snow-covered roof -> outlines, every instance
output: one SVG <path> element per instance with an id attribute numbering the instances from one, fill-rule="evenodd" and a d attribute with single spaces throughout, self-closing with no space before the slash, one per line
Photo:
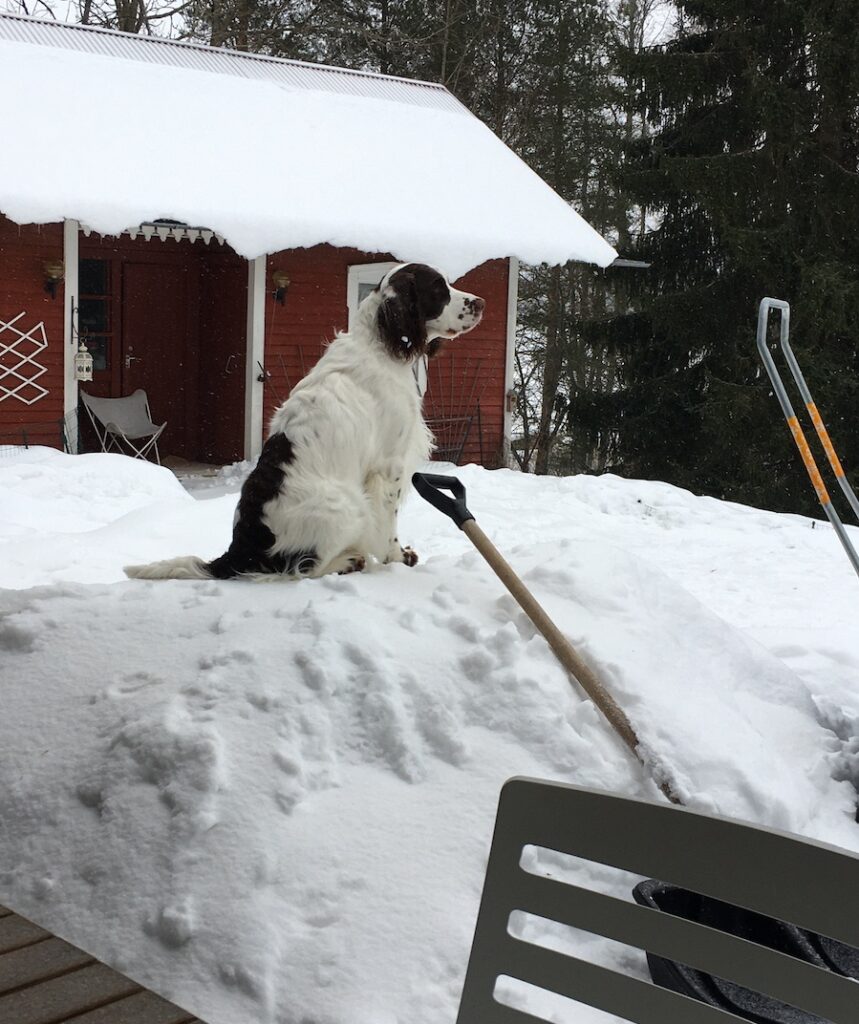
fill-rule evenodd
<path id="1" fill-rule="evenodd" d="M 258 80 L 267 80 L 296 88 L 372 97 L 460 112 L 466 109 L 448 90 L 439 84 L 243 52 L 150 36 L 144 36 L 95 27 L 62 23 L 18 15 L 0 15 L 0 38 L 33 44 L 154 64 L 158 64 Z"/>
<path id="2" fill-rule="evenodd" d="M 245 257 L 326 242 L 438 264 L 455 276 L 491 257 L 517 256 L 527 262 L 563 262 L 571 258 L 606 266 L 617 254 L 576 212 L 444 88 L 438 85 L 12 15 L 0 15 L 0 95 L 16 99 L 4 105 L 4 144 L 9 157 L 0 164 L 0 210 L 19 224 L 75 218 L 94 230 L 110 235 L 160 217 L 213 228 Z"/>

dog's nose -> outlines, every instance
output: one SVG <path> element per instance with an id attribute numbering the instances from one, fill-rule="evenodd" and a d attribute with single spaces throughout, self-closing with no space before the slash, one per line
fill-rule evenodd
<path id="1" fill-rule="evenodd" d="M 481 315 L 485 308 L 485 300 L 479 297 L 475 297 L 474 299 L 470 300 L 471 311 Z"/>

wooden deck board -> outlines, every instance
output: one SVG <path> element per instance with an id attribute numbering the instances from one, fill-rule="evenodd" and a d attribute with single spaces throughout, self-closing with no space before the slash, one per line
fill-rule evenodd
<path id="1" fill-rule="evenodd" d="M 80 950 L 56 938 L 50 938 L 32 945 L 24 947 L 0 956 L 0 996 L 7 994 L 15 989 L 49 979 L 94 962 L 92 957 Z"/>
<path id="2" fill-rule="evenodd" d="M 56 978 L 27 987 L 0 998 L 0 1021 L 8 1021 L 17 1024 L 58 1024 L 84 1012 L 104 1005 L 140 990 L 140 986 L 103 964 L 93 963 Z"/>
<path id="3" fill-rule="evenodd" d="M 30 922 L 13 914 L 0 919 L 0 955 L 7 953 L 50 937 L 50 933 Z"/>
<path id="4" fill-rule="evenodd" d="M 0 1024 L 204 1024 L 187 1011 L 148 991 L 140 985 L 92 957 L 0 905 Z"/>
<path id="5" fill-rule="evenodd" d="M 180 1008 L 147 991 L 141 991 L 117 1002 L 69 1019 L 67 1024 L 195 1024 L 196 1018 Z"/>

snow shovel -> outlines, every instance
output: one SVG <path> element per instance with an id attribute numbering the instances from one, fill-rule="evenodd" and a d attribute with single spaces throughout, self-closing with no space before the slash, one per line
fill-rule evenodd
<path id="1" fill-rule="evenodd" d="M 473 514 L 467 509 L 465 487 L 458 478 L 435 474 L 415 473 L 411 481 L 419 494 L 434 507 L 449 517 L 465 533 L 548 643 L 561 663 L 599 709 L 625 744 L 656 782 L 663 794 L 674 804 L 683 804 L 668 782 L 655 776 L 653 768 L 644 758 L 639 738 L 624 712 L 605 688 L 595 673 L 573 647 L 478 525 Z"/>

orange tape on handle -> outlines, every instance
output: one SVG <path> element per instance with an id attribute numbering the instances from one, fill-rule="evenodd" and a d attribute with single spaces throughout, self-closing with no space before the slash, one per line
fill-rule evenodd
<path id="1" fill-rule="evenodd" d="M 830 498 L 799 422 L 795 416 L 787 417 L 787 422 L 804 463 L 819 500 L 822 505 L 830 504 Z"/>
<path id="2" fill-rule="evenodd" d="M 807 408 L 815 429 L 822 444 L 830 464 L 837 478 L 843 478 L 845 474 L 828 433 L 817 408 L 815 404 L 812 402 L 807 404 Z"/>

